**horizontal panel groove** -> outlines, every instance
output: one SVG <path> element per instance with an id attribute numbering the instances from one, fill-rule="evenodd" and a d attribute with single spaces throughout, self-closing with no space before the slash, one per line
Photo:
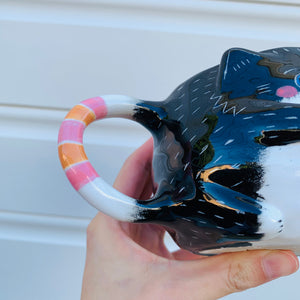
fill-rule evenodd
<path id="1" fill-rule="evenodd" d="M 86 243 L 86 229 L 91 220 L 87 218 L 77 218 L 57 216 L 42 215 L 26 213 L 20 213 L 4 211 L 0 211 L 0 240 L 7 240 L 31 242 L 46 244 L 76 246 L 85 247 Z M 178 250 L 179 249 L 170 236 L 166 233 L 165 242 L 170 251 Z"/>
<path id="2" fill-rule="evenodd" d="M 192 0 L 166 0 L 162 1 L 158 0 L 142 0 L 144 1 L 136 0 L 30 0 L 24 1 L 20 0 L 16 0 L 13 2 L 20 2 L 42 4 L 60 4 L 64 3 L 69 5 L 71 4 L 75 5 L 76 4 L 105 6 L 120 7 L 143 8 L 149 9 L 150 8 L 165 8 L 170 11 L 182 9 L 188 9 L 206 7 L 216 8 L 216 3 L 220 2 L 224 2 L 228 4 L 234 2 L 238 2 L 242 4 L 251 4 L 278 5 L 287 5 L 300 6 L 299 0 L 286 0 L 288 1 L 280 0 L 200 0 L 196 1 Z"/>
<path id="3" fill-rule="evenodd" d="M 300 6 L 299 0 L 286 0 L 288 1 L 280 0 L 233 0 L 227 1 L 229 0 L 217 0 L 215 1 L 230 2 L 234 2 L 255 4 L 255 3 L 267 5 L 272 5 L 289 6 Z"/>
<path id="4" fill-rule="evenodd" d="M 86 229 L 90 221 L 88 218 L 77 218 L 57 216 L 43 215 L 25 213 L 21 213 L 5 211 L 0 211 L 0 240 L 5 240 L 24 241 L 41 243 L 52 244 L 68 245 L 84 247 L 85 245 L 85 235 Z"/>
<path id="5" fill-rule="evenodd" d="M 208 1 L 187 1 L 181 0 L 169 1 L 145 1 L 129 0 L 125 1 L 117 0 L 112 1 L 102 0 L 85 0 L 41 1 L 17 1 L 0 3 L 0 20 L 4 21 L 25 22 L 32 22 L 54 24 L 76 25 L 109 28 L 158 31 L 163 32 L 175 32 L 198 33 L 209 35 L 235 36 L 244 37 L 257 37 L 257 30 L 265 30 L 262 25 L 269 22 L 271 28 L 267 29 L 275 32 L 270 37 L 266 34 L 265 39 L 284 34 L 277 29 L 291 27 L 299 20 L 300 8 L 300 3 L 289 2 L 288 6 L 280 2 L 256 1 L 224 1 L 220 0 Z M 237 30 L 237 26 L 248 23 L 244 29 Z"/>
<path id="6" fill-rule="evenodd" d="M 28 107 L 0 105 L 0 137 L 19 139 L 42 140 L 57 141 L 59 127 L 68 111 L 67 109 L 51 109 Z M 151 135 L 140 125 L 132 121 L 121 119 L 104 119 L 106 120 L 97 121 L 90 125 L 86 130 L 84 137 L 84 142 L 88 144 L 95 144 L 130 147 L 135 147 Z"/>

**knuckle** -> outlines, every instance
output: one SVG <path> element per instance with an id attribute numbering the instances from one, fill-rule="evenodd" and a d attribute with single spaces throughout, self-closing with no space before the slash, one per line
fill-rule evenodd
<path id="1" fill-rule="evenodd" d="M 87 242 L 88 244 L 91 240 L 94 234 L 94 229 L 91 223 L 90 223 L 87 228 L 86 231 L 86 236 Z"/>
<path id="2" fill-rule="evenodd" d="M 245 281 L 247 282 L 246 278 L 245 277 L 245 273 L 243 269 L 243 266 L 239 263 L 235 264 L 231 264 L 228 269 L 226 281 L 228 289 L 235 292 L 241 291 L 247 288 L 245 285 Z"/>
<path id="3" fill-rule="evenodd" d="M 239 262 L 233 262 L 228 268 L 226 281 L 228 289 L 233 292 L 239 292 L 257 286 L 265 281 L 261 268 L 258 264 L 253 262 L 248 264 L 243 264 Z"/>
<path id="4" fill-rule="evenodd" d="M 95 242 L 97 234 L 97 227 L 95 223 L 96 223 L 94 219 L 88 224 L 86 231 L 86 238 L 87 246 L 91 245 Z"/>

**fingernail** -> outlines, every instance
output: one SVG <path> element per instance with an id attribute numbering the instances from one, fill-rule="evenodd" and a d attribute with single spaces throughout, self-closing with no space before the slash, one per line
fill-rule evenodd
<path id="1" fill-rule="evenodd" d="M 298 269 L 299 263 L 297 257 L 294 256 L 291 252 L 287 251 L 278 251 L 274 252 L 271 252 L 264 257 L 262 261 L 262 265 L 267 279 L 271 280 L 280 277 L 289 275 L 293 273 Z"/>

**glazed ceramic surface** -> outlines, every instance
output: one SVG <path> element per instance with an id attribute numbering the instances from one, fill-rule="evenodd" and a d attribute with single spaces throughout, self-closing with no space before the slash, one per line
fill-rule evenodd
<path id="1" fill-rule="evenodd" d="M 195 253 L 211 254 L 246 249 L 271 248 L 291 249 L 300 254 L 300 94 L 300 48 L 279 48 L 257 53 L 243 49 L 230 49 L 223 56 L 219 65 L 197 74 L 182 84 L 163 102 L 154 102 L 139 100 L 130 97 L 114 95 L 91 98 L 80 103 L 69 112 L 60 128 L 58 144 L 60 160 L 67 176 L 73 186 L 85 199 L 102 212 L 123 221 L 156 223 L 165 227 L 179 246 Z M 83 147 L 83 131 L 92 121 L 109 117 L 122 117 L 137 121 L 152 133 L 154 140 L 153 172 L 157 190 L 153 198 L 146 201 L 140 201 L 121 194 L 101 179 L 88 160 Z"/>

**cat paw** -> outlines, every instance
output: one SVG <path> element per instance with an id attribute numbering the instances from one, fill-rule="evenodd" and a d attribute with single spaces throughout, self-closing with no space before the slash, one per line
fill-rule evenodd
<path id="1" fill-rule="evenodd" d="M 258 217 L 259 228 L 257 233 L 261 234 L 263 235 L 262 240 L 268 240 L 273 238 L 280 234 L 282 232 L 284 224 L 283 223 L 283 216 L 281 211 L 277 208 L 269 204 L 265 203 L 263 203 L 261 211 L 261 213 Z"/>

